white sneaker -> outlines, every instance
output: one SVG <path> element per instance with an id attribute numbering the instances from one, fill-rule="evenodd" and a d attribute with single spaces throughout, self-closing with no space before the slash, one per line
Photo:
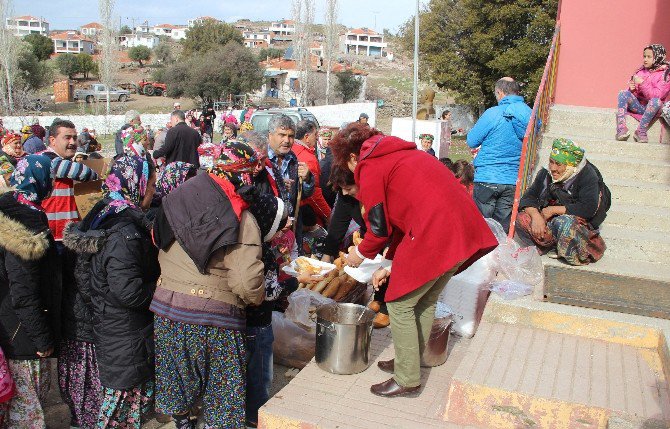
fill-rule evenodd
<path id="1" fill-rule="evenodd" d="M 556 250 L 551 250 L 547 253 L 546 254 L 547 256 L 552 259 L 559 259 L 559 255 L 558 255 Z"/>

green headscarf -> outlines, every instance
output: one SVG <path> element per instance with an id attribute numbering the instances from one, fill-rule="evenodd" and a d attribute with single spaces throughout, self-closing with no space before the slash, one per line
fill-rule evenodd
<path id="1" fill-rule="evenodd" d="M 553 141 L 550 157 L 552 159 L 556 162 L 565 165 L 575 167 L 583 160 L 585 151 L 579 147 L 571 140 L 563 138 L 560 138 Z"/>

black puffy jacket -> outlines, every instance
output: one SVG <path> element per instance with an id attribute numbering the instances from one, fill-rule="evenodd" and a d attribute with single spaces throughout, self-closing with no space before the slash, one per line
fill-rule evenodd
<path id="1" fill-rule="evenodd" d="M 157 250 L 152 242 L 141 212 L 128 208 L 120 213 L 107 217 L 96 231 L 104 233 L 99 236 L 97 245 L 100 250 L 92 256 L 90 285 L 93 316 L 93 331 L 101 382 L 104 387 L 121 390 L 133 388 L 154 377 L 153 315 L 149 308 L 160 272 Z M 100 208 L 99 203 L 82 223 L 82 230 L 86 231 L 85 225 Z"/>
<path id="2" fill-rule="evenodd" d="M 43 352 L 57 346 L 60 334 L 61 279 L 59 260 L 54 241 L 49 229 L 46 215 L 17 202 L 10 191 L 0 196 L 0 345 L 7 358 L 25 360 L 38 358 L 37 351 Z"/>

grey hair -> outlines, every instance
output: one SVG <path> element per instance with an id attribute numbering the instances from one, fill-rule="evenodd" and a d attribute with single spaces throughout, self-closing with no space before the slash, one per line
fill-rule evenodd
<path id="1" fill-rule="evenodd" d="M 140 117 L 140 113 L 136 110 L 130 110 L 125 113 L 125 123 L 129 123 L 133 120 Z"/>
<path id="2" fill-rule="evenodd" d="M 499 90 L 505 95 L 518 95 L 520 92 L 520 84 L 510 78 L 500 78 L 495 84 L 494 90 Z"/>
<path id="3" fill-rule="evenodd" d="M 268 124 L 268 132 L 271 133 L 275 132 L 278 129 L 284 129 L 291 130 L 295 132 L 296 128 L 295 124 L 292 119 L 288 116 L 284 114 L 274 114 L 271 118 Z"/>
<path id="4" fill-rule="evenodd" d="M 180 122 L 184 122 L 186 118 L 184 111 L 180 110 L 176 110 L 171 113 L 171 117 L 176 117 L 178 118 Z"/>
<path id="5" fill-rule="evenodd" d="M 302 140 L 306 134 L 310 134 L 316 132 L 317 128 L 316 124 L 312 120 L 303 119 L 298 122 L 296 126 L 296 132 L 295 139 Z"/>
<path id="6" fill-rule="evenodd" d="M 238 140 L 242 141 L 246 143 L 255 149 L 260 153 L 267 156 L 268 150 L 268 140 L 266 136 L 254 131 L 247 131 L 238 136 Z"/>

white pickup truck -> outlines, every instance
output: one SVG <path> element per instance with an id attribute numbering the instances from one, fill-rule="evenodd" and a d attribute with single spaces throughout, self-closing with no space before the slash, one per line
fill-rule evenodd
<path id="1" fill-rule="evenodd" d="M 86 89 L 79 89 L 74 91 L 74 100 L 83 100 L 89 103 L 96 101 L 106 101 L 107 97 L 107 89 L 105 85 L 100 83 L 96 84 L 92 84 Z M 124 102 L 128 100 L 130 93 L 129 91 L 113 87 L 111 87 L 109 93 L 110 101 L 117 101 Z"/>

